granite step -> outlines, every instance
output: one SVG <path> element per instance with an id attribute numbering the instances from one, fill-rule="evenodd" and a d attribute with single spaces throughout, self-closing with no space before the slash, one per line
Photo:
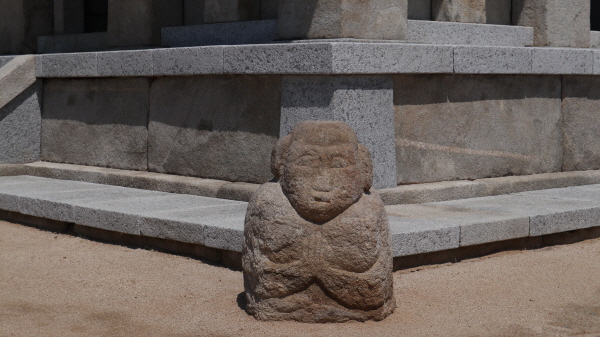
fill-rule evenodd
<path id="1" fill-rule="evenodd" d="M 31 216 L 76 224 L 116 232 L 202 245 L 213 248 L 236 252 L 241 252 L 246 202 L 145 190 L 123 187 L 29 176 L 0 176 L 0 210 L 15 212 Z M 504 195 L 419 204 L 386 206 L 390 223 L 395 257 L 409 256 L 508 240 L 546 235 L 600 226 L 600 184 L 524 192 Z"/>

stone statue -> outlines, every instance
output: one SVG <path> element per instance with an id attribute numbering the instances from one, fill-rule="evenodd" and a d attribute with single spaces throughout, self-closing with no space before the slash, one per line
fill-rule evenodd
<path id="1" fill-rule="evenodd" d="M 372 164 L 368 149 L 358 141 L 355 133 L 346 123 L 338 122 L 309 121 L 300 123 L 285 137 L 279 140 L 272 154 L 271 168 L 278 182 L 265 183 L 250 201 L 245 221 L 243 256 L 244 279 L 247 301 L 246 311 L 260 320 L 294 320 L 304 322 L 330 322 L 382 320 L 393 312 L 395 305 L 393 291 L 391 237 L 384 205 L 378 195 L 370 193 L 372 181 Z"/>

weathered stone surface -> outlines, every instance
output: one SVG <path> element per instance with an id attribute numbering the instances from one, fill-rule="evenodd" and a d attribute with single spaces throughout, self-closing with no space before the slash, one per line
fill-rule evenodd
<path id="1" fill-rule="evenodd" d="M 331 0 L 281 0 L 279 7 L 279 34 L 282 39 L 313 39 L 336 38 L 380 39 L 391 40 L 400 40 L 404 39 L 407 27 L 407 0 L 390 1 L 386 0 L 351 1 Z"/>
<path id="2" fill-rule="evenodd" d="M 572 47 L 588 48 L 590 44 L 590 0 L 513 0 L 512 13 L 512 20 L 514 25 L 530 26 L 535 28 L 534 46 Z"/>
<path id="3" fill-rule="evenodd" d="M 560 171 L 562 165 L 561 118 L 561 90 L 560 77 L 525 76 L 513 75 L 499 76 L 421 75 L 409 75 L 395 77 L 396 139 L 398 177 L 398 183 L 417 183 L 551 172 Z"/>
<path id="4" fill-rule="evenodd" d="M 40 80 L 31 85 L 4 106 L 0 106 L 0 163 L 25 163 L 39 160 L 40 156 L 40 142 L 41 122 L 42 86 Z"/>
<path id="5" fill-rule="evenodd" d="M 0 109 L 2 108 L 11 101 L 33 84 L 36 80 L 36 60 L 34 55 L 22 55 L 14 58 L 10 61 L 0 68 Z"/>
<path id="6" fill-rule="evenodd" d="M 261 13 L 261 0 L 204 0 L 205 5 L 204 8 L 204 22 L 207 23 L 231 22 L 238 21 L 242 21 L 259 20 Z"/>
<path id="7" fill-rule="evenodd" d="M 247 300 L 246 311 L 261 320 L 295 320 L 305 322 L 330 322 L 381 320 L 393 312 L 396 303 L 393 294 L 391 237 L 386 214 L 381 198 L 369 192 L 372 180 L 372 165 L 367 148 L 359 144 L 350 126 L 340 122 L 309 122 L 301 123 L 288 135 L 278 142 L 272 157 L 272 170 L 278 181 L 264 184 L 248 205 L 244 234 L 243 255 L 244 278 Z"/>
<path id="8" fill-rule="evenodd" d="M 49 161 L 137 170 L 147 170 L 147 134 L 149 91 L 149 79 L 141 78 L 130 79 L 59 79 L 45 80 L 44 91 L 42 131 L 42 160 Z"/>
<path id="9" fill-rule="evenodd" d="M 53 0 L 0 0 L 0 41 L 0 54 L 16 54 L 35 53 L 37 49 L 37 36 L 52 35 L 53 31 Z"/>
<path id="10" fill-rule="evenodd" d="M 562 129 L 564 140 L 563 170 L 567 171 L 582 170 L 590 170 L 600 168 L 600 139 L 598 136 L 600 133 L 600 78 L 597 76 L 564 76 L 563 79 Z"/>
<path id="11" fill-rule="evenodd" d="M 272 178 L 269 167 L 270 153 L 279 136 L 280 96 L 280 81 L 278 77 L 256 76 L 198 76 L 200 77 L 168 78 L 157 79 L 152 85 L 150 109 L 149 140 L 149 167 L 151 171 L 225 180 L 264 183 Z"/>
<path id="12" fill-rule="evenodd" d="M 486 0 L 432 0 L 432 16 L 434 20 L 439 21 L 461 22 L 478 23 L 486 23 Z"/>
<path id="13" fill-rule="evenodd" d="M 183 1 L 161 0 L 109 0 L 108 13 L 108 43 L 110 47 L 149 46 L 160 45 L 161 39 L 161 27 L 179 26 L 183 25 Z"/>

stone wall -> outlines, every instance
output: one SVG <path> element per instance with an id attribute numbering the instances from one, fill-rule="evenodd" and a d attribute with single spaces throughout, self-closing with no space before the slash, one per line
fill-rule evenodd
<path id="1" fill-rule="evenodd" d="M 0 0 L 0 55 L 5 54 L 21 54 L 34 53 L 37 49 L 37 36 L 52 35 L 53 31 L 53 0 Z"/>
<path id="2" fill-rule="evenodd" d="M 403 184 L 462 179 L 472 179 L 510 175 L 520 175 L 560 171 L 562 166 L 561 115 L 561 81 L 559 76 L 477 75 L 408 75 L 395 77 L 394 96 L 396 123 L 396 138 L 398 183 Z"/>

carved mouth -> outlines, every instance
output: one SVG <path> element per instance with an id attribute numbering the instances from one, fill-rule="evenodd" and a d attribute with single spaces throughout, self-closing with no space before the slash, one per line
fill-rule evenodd
<path id="1" fill-rule="evenodd" d="M 314 200 L 318 202 L 329 203 L 331 202 L 331 196 L 330 196 L 327 194 L 314 194 L 313 197 Z"/>

